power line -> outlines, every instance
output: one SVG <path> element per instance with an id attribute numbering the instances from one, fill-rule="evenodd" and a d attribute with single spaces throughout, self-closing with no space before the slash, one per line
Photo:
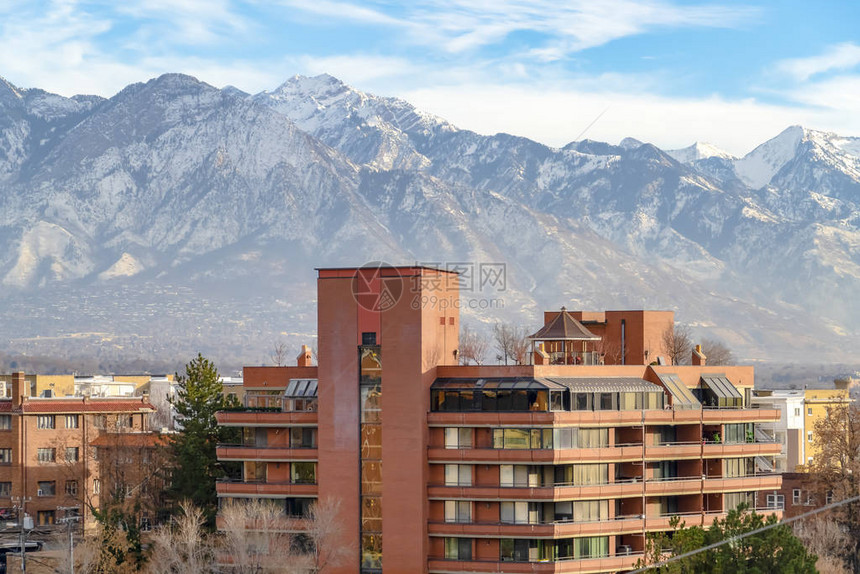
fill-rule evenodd
<path id="1" fill-rule="evenodd" d="M 580 139 L 599 119 L 610 109 L 608 105 L 603 111 L 599 113 L 592 122 L 576 136 L 573 141 L 575 142 L 580 141 Z"/>
<path id="2" fill-rule="evenodd" d="M 860 496 L 855 496 L 844 500 L 835 502 L 799 515 L 785 519 L 779 522 L 761 527 L 755 530 L 728 538 L 701 548 L 678 555 L 657 563 L 645 566 L 639 569 L 630 572 L 629 574 L 635 574 L 644 572 L 650 569 L 661 567 L 703 552 L 714 549 L 725 544 L 737 541 L 752 535 L 757 534 L 776 527 L 786 525 L 792 522 L 853 502 L 860 501 Z"/>

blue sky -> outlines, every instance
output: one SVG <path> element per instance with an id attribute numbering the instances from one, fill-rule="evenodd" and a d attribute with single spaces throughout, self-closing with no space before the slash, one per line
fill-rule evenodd
<path id="1" fill-rule="evenodd" d="M 827 1 L 730 2 L 593 0 L 433 0 L 395 1 L 299 0 L 5 0 L 0 6 L 0 75 L 19 87 L 36 87 L 65 95 L 90 92 L 110 97 L 126 85 L 169 72 L 184 72 L 219 87 L 233 85 L 251 93 L 276 87 L 294 74 L 312 75 L 327 72 L 364 91 L 400 97 L 459 126 L 484 133 L 509 132 L 558 146 L 583 136 L 615 143 L 627 135 L 671 149 L 703 139 L 740 155 L 792 124 L 860 136 L 860 3 Z"/>

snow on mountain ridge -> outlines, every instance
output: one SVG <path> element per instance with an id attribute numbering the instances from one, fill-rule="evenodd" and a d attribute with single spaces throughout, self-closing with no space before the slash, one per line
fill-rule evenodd
<path id="1" fill-rule="evenodd" d="M 269 289 L 280 290 L 295 278 L 282 270 L 358 263 L 356 257 L 395 261 L 499 261 L 508 264 L 510 285 L 502 318 L 531 323 L 541 307 L 576 300 L 587 306 L 629 305 L 678 309 L 680 321 L 692 316 L 718 324 L 738 325 L 740 339 L 765 353 L 789 317 L 807 333 L 816 333 L 820 301 L 831 301 L 830 282 L 856 293 L 852 264 L 858 264 L 854 163 L 832 135 L 806 131 L 790 154 L 778 144 L 766 167 L 777 172 L 763 189 L 749 190 L 739 180 L 713 178 L 701 165 L 683 166 L 653 145 L 625 140 L 625 146 L 581 141 L 559 150 L 509 134 L 479 135 L 423 114 L 404 101 L 358 92 L 332 77 L 292 78 L 275 90 L 249 96 L 232 89 L 218 90 L 187 76 L 169 75 L 128 87 L 106 102 L 81 110 L 83 120 L 58 124 L 50 149 L 10 164 L 7 191 L 0 201 L 0 242 L 0 274 L 19 289 L 77 281 L 81 286 L 134 285 L 160 275 L 212 277 L 233 268 L 233 255 L 254 251 L 265 255 L 241 264 L 246 276 L 273 278 Z M 825 318 L 856 334 L 847 317 L 860 317 L 860 306 L 849 301 Z M 15 130 L 40 129 L 45 123 L 26 110 Z M 811 230 L 819 223 L 847 232 L 826 237 Z M 42 99 L 48 116 L 68 102 Z M 15 137 L 26 153 L 38 139 L 25 135 Z M 833 341 L 821 339 L 820 348 L 837 349 Z M 710 157 L 714 162 L 732 168 L 729 159 Z M 697 143 L 696 153 L 713 153 Z"/>
<path id="2" fill-rule="evenodd" d="M 743 157 L 734 162 L 735 170 L 739 178 L 753 189 L 759 189 L 768 184 L 776 173 L 789 161 L 794 157 L 798 146 L 805 136 L 805 130 L 799 126 L 791 126 L 772 139 L 758 146 Z"/>
<path id="3" fill-rule="evenodd" d="M 666 151 L 667 154 L 680 163 L 689 165 L 699 160 L 708 159 L 714 157 L 732 160 L 738 159 L 735 156 L 708 142 L 697 142 L 685 148 Z"/>

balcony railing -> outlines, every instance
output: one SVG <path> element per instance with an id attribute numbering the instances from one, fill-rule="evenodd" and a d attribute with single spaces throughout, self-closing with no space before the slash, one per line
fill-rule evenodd
<path id="1" fill-rule="evenodd" d="M 238 478 L 221 478 L 217 479 L 217 483 L 230 484 L 263 485 L 283 486 L 284 485 L 309 485 L 317 484 L 316 478 L 300 478 L 284 481 L 272 481 L 264 479 L 254 479 L 246 480 Z"/>
<path id="2" fill-rule="evenodd" d="M 287 397 L 280 395 L 270 395 L 249 393 L 245 395 L 243 402 L 243 406 L 236 409 L 226 409 L 227 413 L 232 410 L 245 411 L 270 412 L 316 412 L 318 405 L 318 401 L 317 397 Z"/>

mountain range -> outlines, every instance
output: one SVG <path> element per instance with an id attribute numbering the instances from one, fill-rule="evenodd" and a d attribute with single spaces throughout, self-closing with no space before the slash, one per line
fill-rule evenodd
<path id="1" fill-rule="evenodd" d="M 793 126 L 739 158 L 705 142 L 671 151 L 628 138 L 616 145 L 583 139 L 557 149 L 511 134 L 481 135 L 415 109 L 405 101 L 361 92 L 330 76 L 293 77 L 271 92 L 248 94 L 232 87 L 218 89 L 185 75 L 171 74 L 127 87 L 109 99 L 92 96 L 64 97 L 0 81 L 0 352 L 170 359 L 202 351 L 235 365 L 265 362 L 276 339 L 296 346 L 314 337 L 314 267 L 364 264 L 370 261 L 446 265 L 464 270 L 464 320 L 482 329 L 499 319 L 538 329 L 544 308 L 603 309 L 640 308 L 669 309 L 698 336 L 722 341 L 744 360 L 860 363 L 860 139 Z M 479 288 L 481 267 L 505 269 L 505 282 Z"/>

